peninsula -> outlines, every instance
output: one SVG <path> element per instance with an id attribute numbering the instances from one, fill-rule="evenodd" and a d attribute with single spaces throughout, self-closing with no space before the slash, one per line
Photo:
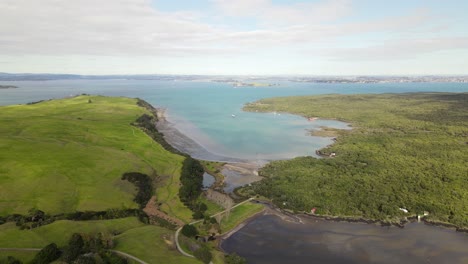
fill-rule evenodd
<path id="1" fill-rule="evenodd" d="M 0 89 L 10 89 L 19 88 L 17 86 L 11 85 L 0 85 Z"/>
<path id="2" fill-rule="evenodd" d="M 304 212 L 324 216 L 344 217 L 350 219 L 370 219 L 388 223 L 399 223 L 410 217 L 425 217 L 426 221 L 455 226 L 466 230 L 468 224 L 467 203 L 468 191 L 466 161 L 467 157 L 468 111 L 468 93 L 414 93 L 410 94 L 352 95 L 331 95 L 288 97 L 265 99 L 245 105 L 244 110 L 261 112 L 280 111 L 311 117 L 342 120 L 351 123 L 354 129 L 334 131 L 337 135 L 336 143 L 319 151 L 324 158 L 300 157 L 290 160 L 271 162 L 259 172 L 265 179 L 246 188 L 245 192 L 253 192 L 269 198 L 279 207 L 299 212 Z"/>

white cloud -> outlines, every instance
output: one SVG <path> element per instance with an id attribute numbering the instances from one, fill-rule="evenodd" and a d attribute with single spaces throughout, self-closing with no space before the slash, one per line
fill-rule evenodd
<path id="1" fill-rule="evenodd" d="M 0 24 L 0 32 L 2 36 L 0 44 L 1 53 L 8 54 L 16 53 L 23 54 L 27 53 L 42 54 L 87 54 L 116 55 L 120 54 L 143 55 L 160 55 L 169 52 L 189 52 L 193 48 L 194 52 L 210 48 L 203 45 L 196 45 L 208 36 L 219 34 L 220 30 L 210 25 L 194 22 L 192 16 L 185 17 L 185 13 L 166 13 L 155 11 L 147 0 L 102 0 L 98 1 L 84 0 L 77 1 L 57 0 L 44 0 L 40 1 L 28 0 L 3 0 L 0 5 L 0 16 L 3 20 Z"/>
<path id="2" fill-rule="evenodd" d="M 355 61 L 372 60 L 377 60 L 388 61 L 406 59 L 413 59 L 424 54 L 442 51 L 455 50 L 461 49 L 468 50 L 468 37 L 461 37 L 457 38 L 444 38 L 422 39 L 414 39 L 392 40 L 377 45 L 355 48 L 347 48 L 328 50 L 325 54 L 338 60 L 351 60 Z"/>
<path id="3" fill-rule="evenodd" d="M 395 14 L 391 17 L 364 21 L 355 20 L 344 23 L 342 19 L 355 12 L 351 0 L 331 0 L 312 3 L 302 3 L 286 5 L 274 4 L 272 0 L 212 0 L 213 9 L 199 12 L 181 10 L 176 12 L 163 12 L 154 8 L 149 0 L 81 0 L 77 1 L 61 0 L 0 0 L 0 57 L 13 61 L 16 56 L 36 58 L 61 57 L 54 61 L 58 64 L 68 57 L 88 63 L 85 57 L 101 58 L 115 66 L 120 61 L 141 61 L 150 65 L 159 65 L 157 61 L 193 64 L 226 59 L 237 59 L 239 65 L 250 60 L 259 60 L 260 54 L 271 61 L 288 58 L 277 54 L 291 54 L 297 59 L 305 60 L 319 57 L 339 61 L 403 59 L 446 50 L 466 49 L 468 45 L 464 37 L 437 36 L 440 31 L 450 29 L 450 25 L 438 23 L 428 9 L 411 10 L 406 14 Z M 236 30 L 230 20 L 256 19 L 259 24 L 253 24 L 249 30 Z M 231 17 L 226 24 L 208 23 L 206 17 L 216 12 Z M 373 37 L 376 34 L 385 34 L 384 38 Z M 291 65 L 302 64 L 291 61 Z M 0 72 L 9 70 L 1 67 Z"/>
<path id="4" fill-rule="evenodd" d="M 336 20 L 352 13 L 351 0 L 331 0 L 314 3 L 301 3 L 286 5 L 275 4 L 270 0 L 213 0 L 214 3 L 221 12 L 226 15 L 238 17 L 247 17 L 252 16 L 258 19 L 265 25 L 280 25 L 305 24 Z"/>

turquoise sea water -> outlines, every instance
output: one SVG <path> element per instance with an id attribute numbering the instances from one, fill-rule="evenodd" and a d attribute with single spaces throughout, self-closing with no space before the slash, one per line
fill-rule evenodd
<path id="1" fill-rule="evenodd" d="M 468 92 L 468 84 L 458 83 L 405 83 L 383 84 L 323 84 L 282 82 L 279 86 L 267 87 L 234 87 L 225 83 L 208 82 L 137 80 L 62 80 L 58 81 L 30 81 L 4 82 L 0 84 L 12 84 L 21 88 L 0 90 L 0 105 L 24 103 L 53 98 L 59 98 L 83 93 L 116 96 L 139 97 L 158 107 L 166 108 L 169 121 L 174 124 L 175 128 L 192 139 L 209 152 L 228 157 L 255 160 L 285 159 L 303 155 L 315 155 L 315 150 L 332 143 L 331 139 L 309 136 L 306 130 L 317 129 L 321 126 L 328 126 L 347 129 L 347 124 L 338 121 L 322 120 L 311 122 L 302 117 L 281 113 L 249 113 L 241 111 L 243 104 L 263 98 L 279 96 L 324 94 L 393 93 L 431 91 L 446 92 Z M 191 153 L 197 156 L 197 152 Z"/>

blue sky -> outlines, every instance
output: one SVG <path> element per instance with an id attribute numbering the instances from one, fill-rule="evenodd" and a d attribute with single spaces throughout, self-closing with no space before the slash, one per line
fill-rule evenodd
<path id="1" fill-rule="evenodd" d="M 356 0 L 322 0 L 318 1 L 284 0 L 108 0 L 89 0 L 71 1 L 63 0 L 0 0 L 0 72 L 34 72 L 93 74 L 208 74 L 279 75 L 390 75 L 451 74 L 468 74 L 468 17 L 464 13 L 468 8 L 468 1 L 452 0 L 405 0 L 384 1 Z"/>

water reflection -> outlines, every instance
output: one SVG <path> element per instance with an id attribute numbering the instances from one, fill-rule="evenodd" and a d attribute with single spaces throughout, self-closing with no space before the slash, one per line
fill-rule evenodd
<path id="1" fill-rule="evenodd" d="M 420 223 L 412 223 L 402 229 L 395 227 L 383 227 L 367 224 L 340 222 L 332 222 L 320 220 L 303 219 L 303 224 L 285 221 L 274 215 L 263 215 L 249 223 L 222 243 L 222 248 L 228 252 L 236 252 L 247 259 L 249 263 L 264 264 L 287 263 L 468 263 L 468 235 L 464 233 L 458 233 L 452 230 L 430 226 Z"/>

